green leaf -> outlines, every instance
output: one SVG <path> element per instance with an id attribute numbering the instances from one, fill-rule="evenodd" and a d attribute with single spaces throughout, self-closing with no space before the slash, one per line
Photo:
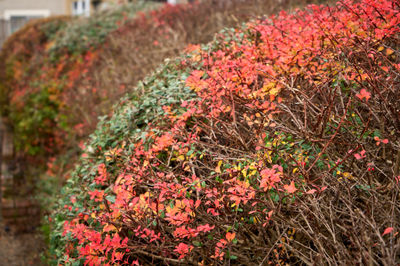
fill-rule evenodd
<path id="1" fill-rule="evenodd" d="M 105 197 L 107 201 L 112 202 L 110 203 L 115 203 L 115 199 L 116 199 L 115 195 L 109 195 Z"/>
<path id="2" fill-rule="evenodd" d="M 199 247 L 203 246 L 202 245 L 201 242 L 195 241 L 192 242 L 194 246 Z"/>

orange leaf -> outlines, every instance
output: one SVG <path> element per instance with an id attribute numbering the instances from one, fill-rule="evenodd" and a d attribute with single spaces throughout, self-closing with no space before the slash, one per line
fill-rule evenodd
<path id="1" fill-rule="evenodd" d="M 395 52 L 391 49 L 389 47 L 386 51 L 386 55 L 388 56 L 394 53 Z"/>
<path id="2" fill-rule="evenodd" d="M 215 169 L 216 174 L 217 173 L 221 173 L 221 169 L 220 168 L 222 164 L 222 161 L 219 161 L 217 167 Z"/>
<path id="3" fill-rule="evenodd" d="M 233 241 L 235 239 L 235 235 L 237 235 L 233 232 L 234 233 L 227 232 L 226 234 L 226 238 L 228 241 L 229 242 Z"/>
<path id="4" fill-rule="evenodd" d="M 103 232 L 107 232 L 112 231 L 118 230 L 117 229 L 114 225 L 110 224 L 106 225 L 103 229 Z"/>
<path id="5" fill-rule="evenodd" d="M 293 180 L 290 184 L 291 185 L 284 185 L 284 189 L 289 193 L 295 193 L 293 192 L 297 191 L 297 187 L 296 189 L 295 184 Z"/>

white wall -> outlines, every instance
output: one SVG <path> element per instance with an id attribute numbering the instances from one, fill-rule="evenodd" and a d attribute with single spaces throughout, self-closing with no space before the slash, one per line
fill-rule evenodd
<path id="1" fill-rule="evenodd" d="M 48 10 L 45 12 L 49 12 L 50 15 L 59 15 L 66 14 L 66 7 L 65 0 L 0 0 L 0 18 L 4 18 L 6 11 L 25 10 L 34 10 L 38 11 Z"/>

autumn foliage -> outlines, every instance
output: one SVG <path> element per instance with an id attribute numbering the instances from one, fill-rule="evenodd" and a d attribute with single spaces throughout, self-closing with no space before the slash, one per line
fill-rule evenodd
<path id="1" fill-rule="evenodd" d="M 64 17 L 57 17 L 37 20 L 30 23 L 14 34 L 8 39 L 1 49 L 0 78 L 1 83 L 0 96 L 0 112 L 7 120 L 13 131 L 15 145 L 17 152 L 36 161 L 45 160 L 63 151 L 72 144 L 76 144 L 77 139 L 85 135 L 82 128 L 90 123 L 92 117 L 100 114 L 88 112 L 78 120 L 74 117 L 82 114 L 72 113 L 75 104 L 69 93 L 77 93 L 77 83 L 83 79 L 90 79 L 89 70 L 98 57 L 98 48 L 104 41 L 108 33 L 116 29 L 130 19 L 134 19 L 128 14 L 144 10 L 151 4 L 140 3 L 133 6 L 127 6 L 125 13 L 119 10 L 100 15 L 105 22 L 95 20 L 97 18 L 83 19 Z M 98 92 L 93 88 L 90 95 L 79 95 L 89 101 L 95 103 L 112 94 L 113 90 Z M 94 24 L 100 28 L 93 33 Z M 71 31 L 80 32 L 78 36 L 72 34 Z"/>
<path id="2" fill-rule="evenodd" d="M 139 97 L 147 90 L 136 90 L 137 83 L 154 70 L 168 57 L 172 58 L 180 54 L 187 45 L 193 43 L 206 43 L 212 40 L 215 34 L 225 27 L 231 27 L 257 17 L 308 3 L 317 3 L 321 0 L 286 0 L 282 1 L 264 0 L 206 0 L 187 5 L 163 5 L 150 1 L 139 0 L 87 18 L 51 18 L 31 23 L 12 36 L 3 47 L 0 53 L 0 111 L 12 130 L 19 167 L 13 167 L 26 170 L 15 181 L 28 189 L 18 189 L 14 191 L 23 194 L 34 187 L 43 194 L 39 196 L 45 209 L 49 207 L 54 198 L 48 195 L 56 193 L 67 178 L 80 152 L 80 145 L 95 128 L 99 117 L 109 114 L 112 107 L 124 93 L 130 92 L 132 96 Z"/>
<path id="3" fill-rule="evenodd" d="M 138 82 L 157 67 L 165 58 L 177 56 L 189 43 L 205 43 L 211 41 L 215 33 L 227 26 L 232 26 L 263 14 L 270 13 L 278 9 L 313 0 L 287 0 L 274 5 L 265 0 L 252 0 L 245 4 L 241 1 L 220 1 L 216 4 L 210 0 L 188 5 L 165 5 L 161 6 L 150 1 L 137 1 L 129 5 L 85 19 L 69 18 L 63 17 L 40 20 L 30 24 L 12 36 L 2 48 L 0 67 L 1 71 L 0 110 L 13 128 L 17 150 L 33 159 L 43 158 L 47 160 L 74 147 L 95 128 L 99 116 L 107 115 L 115 102 L 128 91 L 132 91 Z M 205 23 L 199 22 L 199 18 L 207 18 Z"/>
<path id="4" fill-rule="evenodd" d="M 56 17 L 33 21 L 11 36 L 3 46 L 0 52 L 0 113 L 12 132 L 16 154 L 12 169 L 19 169 L 15 175 L 14 183 L 18 188 L 13 192 L 24 197 L 27 191 L 37 191 L 44 210 L 48 209 L 55 198 L 49 195 L 55 195 L 67 178 L 81 150 L 79 147 L 96 126 L 99 116 L 108 115 L 114 104 L 128 91 L 137 98 L 145 92 L 136 89 L 137 83 L 154 70 L 168 57 L 176 57 L 189 43 L 205 43 L 212 40 L 215 33 L 226 27 L 230 27 L 264 14 L 270 14 L 282 8 L 287 8 L 307 3 L 317 2 L 320 0 L 287 0 L 278 2 L 267 0 L 228 0 L 220 1 L 208 0 L 186 5 L 164 5 L 150 1 L 134 1 L 129 4 L 119 6 L 87 18 Z"/>
<path id="5" fill-rule="evenodd" d="M 58 209 L 53 216 L 52 250 L 59 263 L 112 264 L 169 264 L 212 265 L 225 264 L 252 265 L 275 264 L 395 264 L 400 259 L 399 220 L 400 142 L 399 59 L 400 5 L 394 0 L 364 0 L 360 2 L 342 1 L 332 7 L 311 5 L 306 9 L 247 23 L 242 28 L 226 30 L 207 46 L 189 46 L 186 55 L 168 62 L 137 87 L 146 93 L 139 98 L 133 94 L 123 99 L 111 119 L 101 121 L 88 144 L 77 168 L 64 190 Z"/>

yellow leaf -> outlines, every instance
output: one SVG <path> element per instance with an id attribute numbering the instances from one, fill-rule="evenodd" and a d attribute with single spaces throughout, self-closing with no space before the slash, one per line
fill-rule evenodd
<path id="1" fill-rule="evenodd" d="M 268 163 L 272 163 L 272 156 L 271 158 L 272 151 L 267 151 L 269 152 L 265 153 L 265 158 L 267 159 Z"/>
<path id="2" fill-rule="evenodd" d="M 351 179 L 353 179 L 354 178 L 351 173 L 347 172 L 345 172 L 342 174 L 344 178 Z"/>
<path id="3" fill-rule="evenodd" d="M 240 172 L 242 173 L 244 177 L 247 177 L 247 171 L 248 170 L 244 169 Z"/>
<path id="4" fill-rule="evenodd" d="M 105 153 L 106 161 L 108 162 L 113 160 L 113 156 L 111 152 L 109 151 Z"/>
<path id="5" fill-rule="evenodd" d="M 386 55 L 388 56 L 394 53 L 394 51 L 393 50 L 388 48 L 386 51 Z"/>
<path id="6" fill-rule="evenodd" d="M 275 82 L 271 82 L 266 84 L 265 84 L 262 89 L 265 93 L 266 92 L 275 87 L 276 85 L 276 83 Z"/>
<path id="7" fill-rule="evenodd" d="M 275 96 L 280 92 L 280 88 L 276 88 L 276 87 L 272 89 L 271 89 L 269 93 L 270 95 Z"/>
<path id="8" fill-rule="evenodd" d="M 222 164 L 222 161 L 219 161 L 217 167 L 215 169 L 216 174 L 217 173 L 221 173 L 221 169 L 220 168 Z"/>
<path id="9" fill-rule="evenodd" d="M 383 49 L 384 51 L 384 47 L 382 46 L 381 46 L 378 48 L 378 52 L 382 51 Z"/>
<path id="10" fill-rule="evenodd" d="M 181 155 L 176 158 L 180 161 L 184 161 L 185 160 L 185 156 L 183 155 Z"/>
<path id="11" fill-rule="evenodd" d="M 253 218 L 254 224 L 260 223 L 259 222 L 259 217 L 258 219 L 255 215 Z"/>

